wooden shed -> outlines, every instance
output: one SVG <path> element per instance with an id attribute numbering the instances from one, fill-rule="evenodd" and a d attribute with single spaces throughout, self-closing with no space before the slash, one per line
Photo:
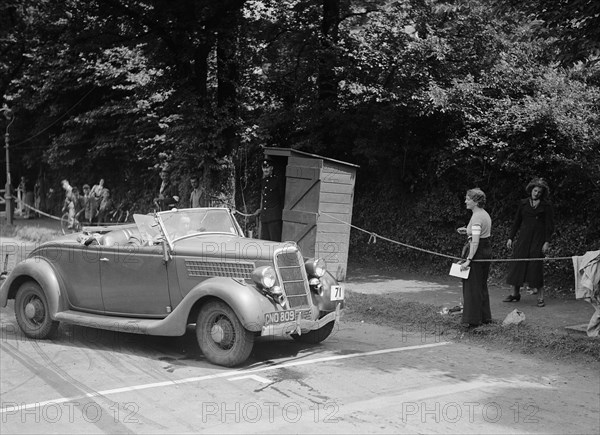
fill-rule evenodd
<path id="1" fill-rule="evenodd" d="M 321 257 L 327 262 L 328 270 L 340 281 L 345 280 L 347 267 L 350 234 L 355 181 L 357 165 L 352 164 L 309 153 L 287 148 L 270 147 L 264 149 L 265 156 L 270 156 L 285 163 L 285 177 L 286 181 L 284 207 L 282 215 L 282 241 L 296 241 L 305 257 Z"/>

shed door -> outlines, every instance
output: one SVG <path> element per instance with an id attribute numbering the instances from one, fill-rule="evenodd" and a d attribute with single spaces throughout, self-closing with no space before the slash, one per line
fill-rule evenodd
<path id="1" fill-rule="evenodd" d="M 282 241 L 293 241 L 297 243 L 305 257 L 311 257 L 315 255 L 315 249 L 317 229 L 317 221 L 319 206 L 319 197 L 322 172 L 322 160 L 314 159 L 290 158 L 286 171 L 286 188 L 284 208 L 283 212 Z"/>

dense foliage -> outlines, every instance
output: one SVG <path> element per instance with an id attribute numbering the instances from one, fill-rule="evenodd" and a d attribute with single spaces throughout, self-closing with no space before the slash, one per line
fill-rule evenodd
<path id="1" fill-rule="evenodd" d="M 157 167 L 168 160 L 186 197 L 189 176 L 204 167 L 204 180 L 215 196 L 250 212 L 258 206 L 258 167 L 262 145 L 291 147 L 359 164 L 353 221 L 358 226 L 402 242 L 452 255 L 459 253 L 461 241 L 453 230 L 469 218 L 463 207 L 464 190 L 479 185 L 488 195 L 488 208 L 494 220 L 495 256 L 506 257 L 505 240 L 517 200 L 524 195 L 524 187 L 534 175 L 549 179 L 559 226 L 551 256 L 578 255 L 600 246 L 600 66 L 598 62 L 597 7 L 593 1 L 573 0 L 578 8 L 562 8 L 569 1 L 527 2 L 472 0 L 220 0 L 5 0 L 0 7 L 0 93 L 16 115 L 10 129 L 12 174 L 41 179 L 58 191 L 60 178 L 69 178 L 75 186 L 104 179 L 116 198 L 139 210 L 148 210 L 158 185 Z M 350 256 L 386 260 L 392 264 L 444 271 L 447 260 L 384 242 L 368 245 L 366 233 L 354 232 Z M 572 278 L 569 262 L 550 262 L 551 275 L 564 283 Z M 505 265 L 499 264 L 495 271 L 500 276 Z"/>

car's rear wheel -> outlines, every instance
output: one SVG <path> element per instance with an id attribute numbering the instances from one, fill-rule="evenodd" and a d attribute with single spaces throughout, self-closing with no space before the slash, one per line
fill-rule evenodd
<path id="1" fill-rule="evenodd" d="M 305 343 L 316 344 L 321 342 L 328 338 L 331 333 L 334 329 L 335 321 L 331 321 L 318 329 L 312 330 L 306 333 L 300 335 L 296 334 L 291 335 L 294 340 Z"/>
<path id="2" fill-rule="evenodd" d="M 50 337 L 57 332 L 59 322 L 53 321 L 50 315 L 49 307 L 46 296 L 37 282 L 29 281 L 21 285 L 17 292 L 15 300 L 15 316 L 18 324 L 25 335 L 31 338 L 42 339 Z"/>
<path id="3" fill-rule="evenodd" d="M 213 301 L 204 305 L 199 312 L 196 325 L 196 334 L 200 349 L 208 360 L 215 364 L 230 367 L 243 363 L 249 356 L 252 350 L 254 342 L 254 334 L 245 328 L 231 308 L 225 303 L 218 301 Z"/>

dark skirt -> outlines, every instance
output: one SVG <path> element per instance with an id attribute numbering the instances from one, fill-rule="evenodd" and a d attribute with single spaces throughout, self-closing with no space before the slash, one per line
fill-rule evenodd
<path id="1" fill-rule="evenodd" d="M 508 273 L 506 282 L 510 285 L 521 287 L 525 282 L 532 288 L 538 288 L 543 287 L 544 283 L 543 274 L 543 262 L 540 260 L 536 261 L 517 261 L 509 263 Z M 513 254 L 512 258 L 543 258 L 542 247 L 544 243 L 543 233 L 541 237 L 526 237 L 527 234 L 521 234 L 515 243 Z"/>
<path id="2" fill-rule="evenodd" d="M 492 319 L 487 282 L 490 268 L 490 262 L 481 262 L 473 261 L 470 266 L 469 278 L 463 281 L 463 323 L 467 323 L 473 325 L 479 325 L 483 323 L 489 323 Z M 491 258 L 491 246 L 489 238 L 480 239 L 479 244 L 474 260 Z"/>

